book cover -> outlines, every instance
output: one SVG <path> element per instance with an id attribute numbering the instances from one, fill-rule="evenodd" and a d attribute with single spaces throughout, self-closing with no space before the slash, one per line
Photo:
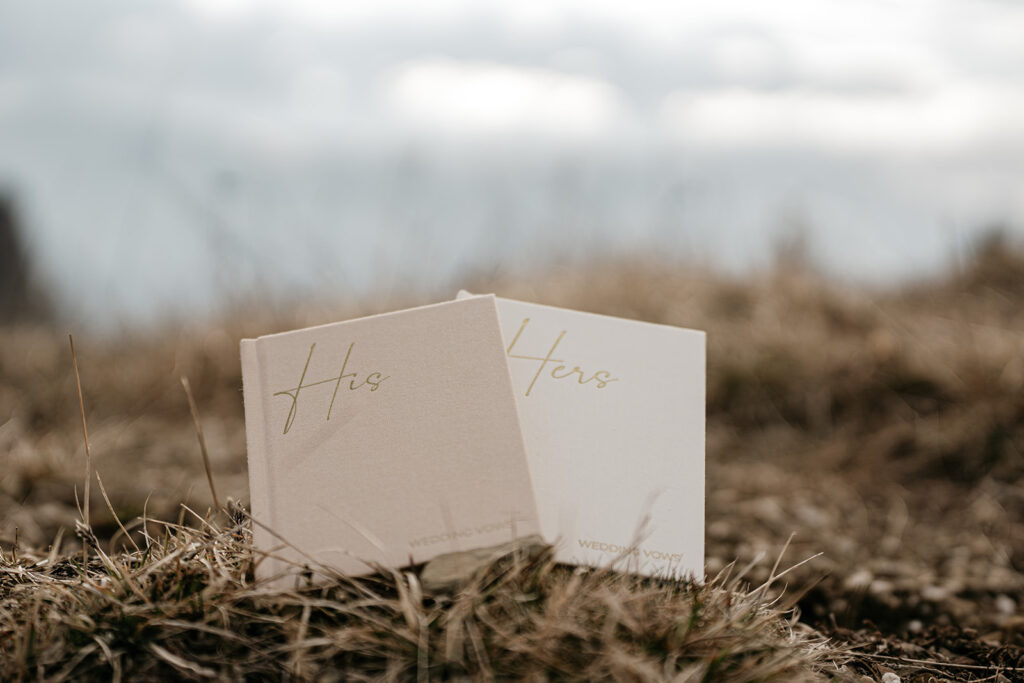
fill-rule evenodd
<path id="1" fill-rule="evenodd" d="M 557 545 L 557 559 L 576 564 L 614 567 L 646 575 L 703 577 L 704 533 L 706 336 L 704 332 L 497 298 L 497 303 L 539 510 L 543 536 Z"/>
<path id="2" fill-rule="evenodd" d="M 278 577 L 320 566 L 353 575 L 368 573 L 376 566 L 399 567 L 421 562 L 443 553 L 500 544 L 539 531 L 537 512 L 494 297 L 482 296 L 244 340 L 241 347 L 254 544 L 263 557 L 257 567 L 258 579 Z"/>

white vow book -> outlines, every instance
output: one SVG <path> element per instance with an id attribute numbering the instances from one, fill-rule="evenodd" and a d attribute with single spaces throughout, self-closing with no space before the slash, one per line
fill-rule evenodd
<path id="1" fill-rule="evenodd" d="M 560 561 L 593 566 L 612 566 L 646 575 L 703 577 L 705 444 L 705 332 L 611 317 L 497 298 L 498 311 L 522 425 L 544 537 L 557 544 Z"/>
<path id="2" fill-rule="evenodd" d="M 251 501 L 256 550 L 270 554 L 257 565 L 258 578 L 269 578 L 320 565 L 353 575 L 368 573 L 374 565 L 397 567 L 422 562 L 442 553 L 496 545 L 540 530 L 494 296 L 481 296 L 241 341 Z"/>

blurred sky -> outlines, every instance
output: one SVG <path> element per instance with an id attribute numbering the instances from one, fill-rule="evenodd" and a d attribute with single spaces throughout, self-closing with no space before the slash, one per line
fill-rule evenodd
<path id="1" fill-rule="evenodd" d="M 610 253 L 656 252 L 739 270 L 764 265 L 779 237 L 805 234 L 813 257 L 834 274 L 869 280 L 893 279 L 944 267 L 987 225 L 1024 226 L 1024 4 L 1011 0 L 803 0 L 687 2 L 576 0 L 539 2 L 256 0 L 0 0 L 0 185 L 16 195 L 44 276 L 59 289 L 65 309 L 95 320 L 154 320 L 167 310 L 213 311 L 223 300 L 262 288 L 277 295 L 356 295 L 383 288 L 455 286 L 461 273 L 499 267 L 510 270 Z"/>

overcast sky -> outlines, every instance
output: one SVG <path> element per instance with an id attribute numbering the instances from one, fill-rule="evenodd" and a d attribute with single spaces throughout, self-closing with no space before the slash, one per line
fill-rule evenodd
<path id="1" fill-rule="evenodd" d="M 1024 223 L 1024 4 L 1008 0 L 696 2 L 602 1 L 448 2 L 288 0 L 100 0 L 75 2 L 0 0 L 0 183 L 17 193 L 45 270 L 85 310 L 110 307 L 132 313 L 148 306 L 192 306 L 231 284 L 213 279 L 211 251 L 233 253 L 240 264 L 224 280 L 276 279 L 297 290 L 314 286 L 337 264 L 337 281 L 361 288 L 431 252 L 434 266 L 414 271 L 411 284 L 435 284 L 513 253 L 521 262 L 583 241 L 597 249 L 671 248 L 735 268 L 752 263 L 793 215 L 809 226 L 821 260 L 839 271 L 870 277 L 937 265 L 987 222 Z M 318 254 L 317 279 L 307 277 L 311 253 Z M 302 249 L 277 234 L 283 229 L 298 235 Z M 103 296 L 78 284 L 90 280 Z"/>

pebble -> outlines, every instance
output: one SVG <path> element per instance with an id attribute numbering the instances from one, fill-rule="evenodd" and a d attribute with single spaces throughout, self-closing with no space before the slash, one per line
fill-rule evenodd
<path id="1" fill-rule="evenodd" d="M 901 683 L 901 678 L 896 674 L 891 672 L 887 672 L 883 674 L 881 679 L 881 683 Z"/>
<path id="2" fill-rule="evenodd" d="M 869 570 L 862 568 L 849 575 L 844 582 L 844 587 L 849 590 L 854 590 L 863 589 L 870 585 L 874 577 Z"/>
<path id="3" fill-rule="evenodd" d="M 1014 599 L 1005 594 L 1000 594 L 995 599 L 995 608 L 998 613 L 1008 616 L 1014 614 L 1017 608 L 1017 604 Z"/>
<path id="4" fill-rule="evenodd" d="M 426 563 L 420 575 L 419 579 L 423 589 L 432 593 L 453 591 L 468 581 L 478 572 L 506 555 L 518 550 L 528 557 L 543 551 L 548 546 L 540 536 L 534 535 L 496 546 L 446 554 L 438 556 Z"/>
<path id="5" fill-rule="evenodd" d="M 945 601 L 949 596 L 949 592 L 945 587 L 934 585 L 922 587 L 921 594 L 924 599 L 936 603 Z"/>

